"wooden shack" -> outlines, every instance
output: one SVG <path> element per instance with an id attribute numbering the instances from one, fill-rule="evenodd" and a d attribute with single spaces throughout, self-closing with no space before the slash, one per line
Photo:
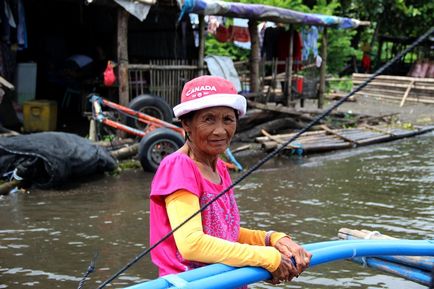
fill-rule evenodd
<path id="1" fill-rule="evenodd" d="M 206 27 L 205 15 L 217 15 L 249 19 L 249 28 L 251 40 L 251 54 L 245 79 L 249 84 L 249 91 L 246 96 L 254 98 L 263 93 L 263 85 L 266 75 L 260 75 L 261 68 L 257 24 L 264 21 L 288 24 L 292 27 L 304 24 L 309 25 L 322 26 L 322 59 L 318 104 L 321 108 L 325 87 L 325 79 L 327 52 L 327 28 L 351 28 L 368 23 L 352 19 L 327 15 L 310 14 L 264 5 L 202 0 L 187 1 L 159 0 L 120 1 L 112 0 L 47 0 L 42 3 L 35 0 L 10 0 L 14 3 L 22 2 L 25 10 L 26 40 L 16 51 L 15 39 L 3 45 L 3 57 L 10 54 L 12 61 L 4 62 L 11 66 L 7 75 L 1 75 L 15 86 L 20 86 L 15 77 L 18 64 L 31 64 L 35 72 L 34 78 L 36 82 L 32 98 L 53 100 L 57 101 L 60 118 L 69 118 L 69 125 L 78 125 L 88 106 L 86 97 L 89 92 L 95 91 L 123 105 L 128 104 L 130 100 L 138 95 L 145 93 L 161 96 L 172 106 L 178 104 L 180 92 L 184 83 L 196 76 L 207 73 L 204 59 Z M 112 87 L 104 87 L 102 80 L 102 74 L 109 59 L 116 62 L 117 83 Z M 291 40 L 289 56 L 285 63 L 285 72 L 278 75 L 274 74 L 274 81 L 289 83 L 294 79 L 291 51 L 293 44 Z M 73 68 L 66 66 L 66 62 L 77 55 L 85 59 L 90 58 L 92 62 L 91 69 Z M 195 13 L 199 15 L 199 23 L 196 27 L 190 21 L 188 13 Z M 146 11 L 139 17 L 126 8 L 127 4 L 133 5 L 133 10 Z M 294 100 L 288 88 L 286 105 Z M 9 96 L 21 104 L 20 97 L 12 92 Z M 199 45 L 194 45 L 194 33 L 199 33 Z M 67 128 L 60 120 L 61 129 Z"/>

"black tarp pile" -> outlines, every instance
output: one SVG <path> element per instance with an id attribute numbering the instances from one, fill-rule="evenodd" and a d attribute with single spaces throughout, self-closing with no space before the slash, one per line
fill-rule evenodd
<path id="1" fill-rule="evenodd" d="M 27 187 L 32 185 L 42 188 L 58 187 L 66 183 L 69 179 L 83 176 L 87 176 L 101 172 L 114 170 L 117 166 L 116 160 L 103 148 L 78 135 L 60 132 L 43 132 L 11 137 L 0 138 L 0 176 L 9 177 L 10 173 L 15 171 L 16 175 L 22 178 Z"/>

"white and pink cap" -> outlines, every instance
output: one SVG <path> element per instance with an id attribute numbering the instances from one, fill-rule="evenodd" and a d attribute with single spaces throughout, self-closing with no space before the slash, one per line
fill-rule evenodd
<path id="1" fill-rule="evenodd" d="M 207 75 L 198 77 L 186 83 L 181 94 L 181 103 L 175 106 L 173 109 L 175 116 L 179 118 L 181 116 L 193 111 L 218 106 L 225 106 L 233 108 L 239 112 L 239 116 L 243 116 L 246 112 L 246 106 L 247 106 L 245 97 L 237 93 L 237 91 L 231 82 L 221 77 Z"/>

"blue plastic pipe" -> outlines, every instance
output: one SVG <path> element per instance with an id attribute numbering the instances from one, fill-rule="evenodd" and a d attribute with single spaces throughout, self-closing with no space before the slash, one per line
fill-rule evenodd
<path id="1" fill-rule="evenodd" d="M 416 258 L 417 259 L 408 258 L 400 256 L 382 256 L 378 258 L 388 261 L 400 264 L 407 266 L 418 268 L 425 271 L 430 271 L 434 270 L 434 257 Z M 346 240 L 361 240 L 349 235 L 348 235 Z"/>
<path id="2" fill-rule="evenodd" d="M 350 259 L 360 264 L 365 265 L 372 268 L 377 269 L 397 275 L 417 283 L 422 284 L 426 286 L 429 286 L 431 282 L 431 271 L 427 271 L 412 267 L 407 266 L 393 262 L 391 262 L 381 259 L 373 257 L 361 258 L 363 257 L 358 257 Z"/>
<path id="3" fill-rule="evenodd" d="M 312 253 L 311 267 L 338 260 L 356 257 L 381 256 L 389 255 L 404 256 L 434 256 L 434 240 L 347 240 L 342 240 L 338 241 L 330 241 L 303 245 L 304 248 Z M 245 285 L 269 279 L 271 278 L 271 274 L 263 268 L 255 267 L 248 267 L 236 268 L 219 264 L 215 264 L 174 275 L 185 280 L 187 284 L 182 287 L 186 289 L 192 289 L 196 288 L 207 289 L 236 288 Z M 158 289 L 175 288 L 166 280 L 161 278 L 129 287 L 126 289 Z"/>

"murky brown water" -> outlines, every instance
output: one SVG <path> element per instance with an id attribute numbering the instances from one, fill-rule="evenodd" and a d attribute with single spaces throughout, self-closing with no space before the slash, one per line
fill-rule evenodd
<path id="1" fill-rule="evenodd" d="M 338 230 L 343 227 L 374 230 L 397 237 L 412 239 L 434 239 L 434 133 L 395 142 L 352 150 L 300 158 L 296 157 L 286 158 L 282 157 L 269 163 L 245 181 L 236 189 L 243 225 L 252 228 L 272 229 L 289 232 L 298 242 L 307 243 L 336 239 Z M 28 194 L 18 194 L 0 198 L 0 288 L 76 288 L 94 253 L 98 251 L 97 269 L 83 288 L 95 288 L 138 254 L 148 242 L 148 205 L 147 194 L 152 175 L 138 170 L 127 172 L 115 177 L 101 177 L 90 180 L 63 191 L 32 191 Z M 345 261 L 340 261 L 310 269 L 294 282 L 279 288 L 401 288 L 415 289 L 424 287 L 415 283 Z M 113 282 L 117 288 L 156 277 L 156 269 L 146 257 Z M 276 288 L 264 283 L 251 286 L 253 288 Z"/>

